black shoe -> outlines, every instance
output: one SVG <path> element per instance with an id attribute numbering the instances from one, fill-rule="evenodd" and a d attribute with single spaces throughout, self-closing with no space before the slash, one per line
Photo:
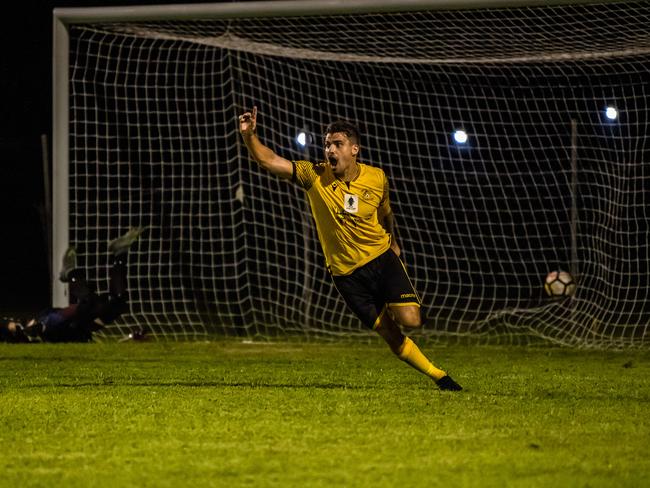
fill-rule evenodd
<path id="1" fill-rule="evenodd" d="M 445 375 L 436 382 L 436 383 L 440 390 L 449 391 L 461 391 L 463 388 L 457 383 L 448 375 Z"/>

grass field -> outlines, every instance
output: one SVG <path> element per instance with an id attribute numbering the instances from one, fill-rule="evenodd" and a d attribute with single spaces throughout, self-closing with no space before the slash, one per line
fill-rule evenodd
<path id="1" fill-rule="evenodd" d="M 266 487 L 330 486 L 619 487 L 650 487 L 650 351 L 579 351 L 566 349 L 489 346 L 430 346 L 424 350 L 466 387 L 462 393 L 439 392 L 431 382 L 395 358 L 381 344 L 246 344 L 230 340 L 206 343 L 113 343 L 78 345 L 0 345 L 0 447 L 0 486 L 16 487 L 237 486 Z"/>

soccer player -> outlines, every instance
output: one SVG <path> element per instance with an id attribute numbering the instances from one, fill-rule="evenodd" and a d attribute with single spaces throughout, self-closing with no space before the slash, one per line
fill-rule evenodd
<path id="1" fill-rule="evenodd" d="M 369 328 L 375 330 L 386 342 L 394 354 L 417 370 L 433 379 L 441 390 L 463 390 L 447 373 L 432 364 L 413 341 L 402 333 L 402 329 L 413 329 L 421 326 L 420 300 L 411 283 L 400 257 L 400 249 L 396 241 L 394 217 L 389 202 L 389 189 L 387 177 L 381 169 L 359 162 L 360 136 L 358 129 L 348 121 L 337 121 L 327 126 L 324 143 L 325 161 L 316 164 L 306 161 L 290 161 L 278 155 L 260 141 L 256 134 L 257 107 L 239 117 L 240 132 L 252 157 L 262 168 L 279 177 L 290 180 L 302 187 L 306 192 L 328 268 L 336 287 L 353 313 Z"/>
<path id="2" fill-rule="evenodd" d="M 59 279 L 69 284 L 69 291 L 75 302 L 67 307 L 46 309 L 23 325 L 18 321 L 10 318 L 0 322 L 0 340 L 7 342 L 92 342 L 93 332 L 100 330 L 103 326 L 112 322 L 127 310 L 126 256 L 129 249 L 142 233 L 143 228 L 132 228 L 125 234 L 109 243 L 109 250 L 111 254 L 111 264 L 109 288 L 108 293 L 98 294 L 92 291 L 82 271 L 76 266 L 76 250 L 72 246 L 64 253 L 62 269 Z"/>

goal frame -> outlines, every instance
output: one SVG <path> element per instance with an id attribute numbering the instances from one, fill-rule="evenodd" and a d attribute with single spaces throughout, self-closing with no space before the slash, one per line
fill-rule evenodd
<path id="1" fill-rule="evenodd" d="M 53 13 L 53 74 L 52 81 L 53 105 L 52 134 L 53 148 L 52 217 L 52 259 L 53 267 L 51 288 L 52 306 L 59 307 L 69 304 L 68 287 L 58 280 L 61 265 L 60 258 L 69 245 L 69 167 L 70 159 L 69 136 L 69 59 L 69 27 L 76 24 L 103 22 L 185 20 L 207 20 L 235 18 L 290 17 L 324 15 L 404 12 L 528 7 L 561 5 L 598 4 L 614 3 L 619 0 L 324 0 L 317 3 L 309 0 L 277 0 L 227 3 L 181 4 L 102 7 L 54 8 Z"/>

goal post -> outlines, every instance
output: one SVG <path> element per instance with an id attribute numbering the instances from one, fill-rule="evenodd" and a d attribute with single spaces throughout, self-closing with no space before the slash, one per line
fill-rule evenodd
<path id="1" fill-rule="evenodd" d="M 66 287 L 56 280 L 63 252 L 71 242 L 78 246 L 79 260 L 100 289 L 107 289 L 108 261 L 106 243 L 134 225 L 148 229 L 129 259 L 130 313 L 106 329 L 106 335 L 122 335 L 135 325 L 145 325 L 156 337 L 191 338 L 212 335 L 330 337 L 368 335 L 350 314 L 328 278 L 315 231 L 302 191 L 263 172 L 252 163 L 237 131 L 236 115 L 253 104 L 260 106 L 260 138 L 287 159 L 321 158 L 320 137 L 330 120 L 344 117 L 360 125 L 363 134 L 361 159 L 387 171 L 405 262 L 421 296 L 428 320 L 422 338 L 466 338 L 517 343 L 536 339 L 586 347 L 647 346 L 650 317 L 650 253 L 647 216 L 650 176 L 645 166 L 650 150 L 645 132 L 649 119 L 650 6 L 646 2 L 594 1 L 333 0 L 320 2 L 286 1 L 54 9 L 53 70 L 53 304 L 67 305 Z M 544 295 L 545 274 L 558 268 L 578 273 L 576 295 L 559 300 Z M 304 148 L 294 142 L 298 131 L 306 132 Z M 454 139 L 454 130 L 463 129 L 466 139 Z M 603 114 L 609 104 L 618 117 Z"/>

